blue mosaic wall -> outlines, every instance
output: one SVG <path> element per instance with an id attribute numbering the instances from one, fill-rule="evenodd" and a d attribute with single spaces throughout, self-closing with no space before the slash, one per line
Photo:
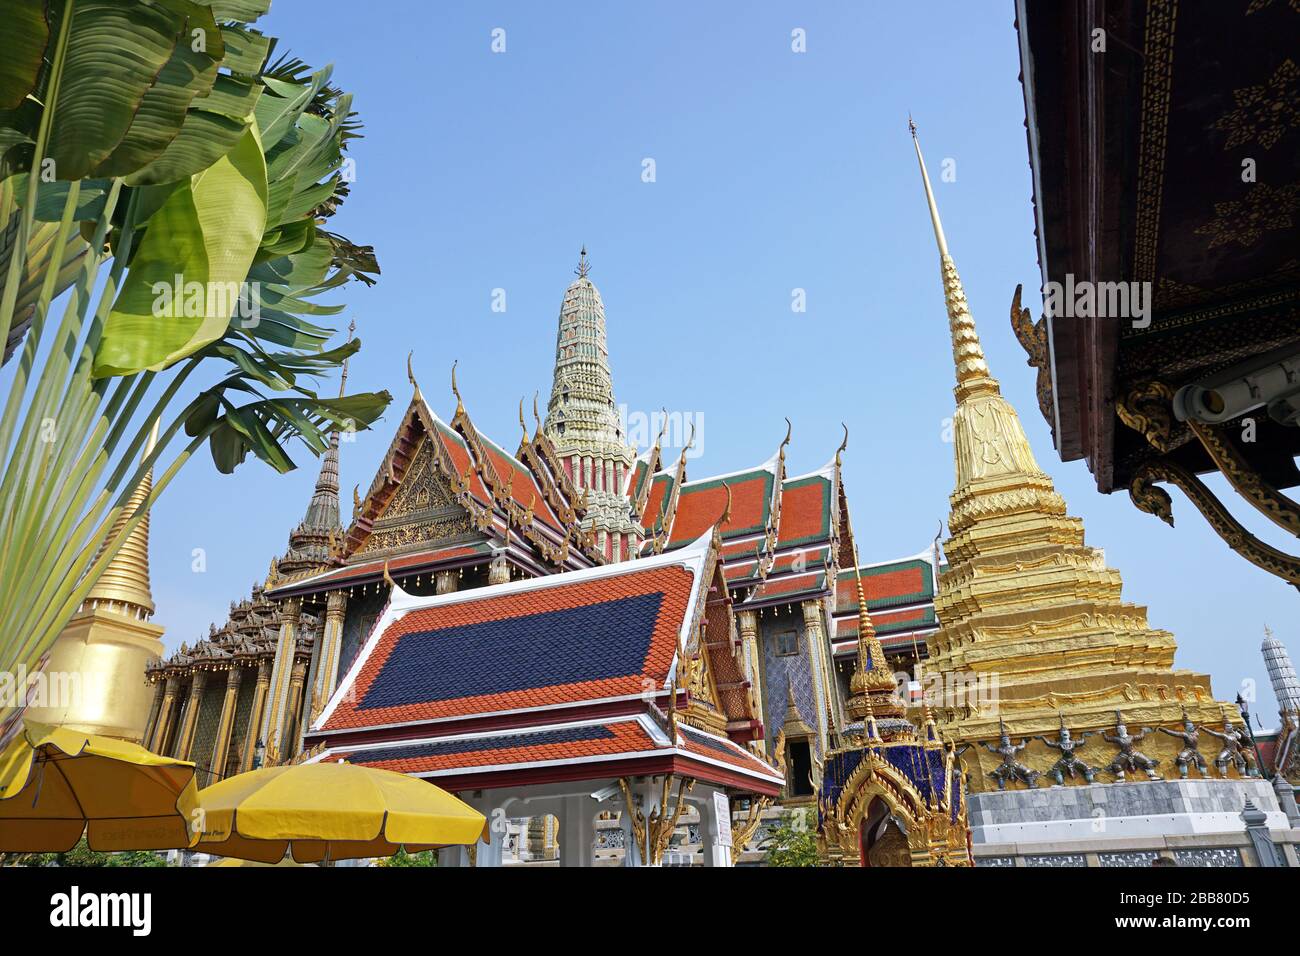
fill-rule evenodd
<path id="1" fill-rule="evenodd" d="M 766 739 L 769 753 L 784 722 L 787 708 L 786 683 L 788 679 L 793 690 L 797 708 L 805 722 L 816 731 L 818 722 L 816 696 L 819 692 L 810 672 L 807 642 L 801 613 L 765 616 L 759 621 L 759 637 L 762 654 L 764 700 L 764 723 L 767 730 Z M 797 653 L 789 656 L 778 653 L 782 635 L 791 631 L 797 635 Z M 814 739 L 814 747 L 819 750 L 819 743 Z"/>
<path id="2" fill-rule="evenodd" d="M 386 603 L 387 595 L 383 591 L 362 596 L 358 595 L 350 598 L 346 608 L 337 675 L 338 682 L 342 681 Z"/>

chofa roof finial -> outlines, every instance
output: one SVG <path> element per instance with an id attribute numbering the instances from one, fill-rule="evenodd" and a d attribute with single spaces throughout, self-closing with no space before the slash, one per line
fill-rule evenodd
<path id="1" fill-rule="evenodd" d="M 837 467 L 841 464 L 841 457 L 843 453 L 847 448 L 849 437 L 849 431 L 846 424 L 841 423 L 844 433 L 843 440 L 836 450 L 834 459 Z"/>
<path id="2" fill-rule="evenodd" d="M 456 374 L 456 367 L 458 363 L 458 359 L 453 361 L 453 365 L 451 371 L 451 388 L 457 401 L 457 414 L 464 414 L 464 405 L 458 388 Z"/>
<path id="3" fill-rule="evenodd" d="M 519 401 L 518 412 L 518 419 L 521 427 L 523 439 L 523 444 L 528 445 L 530 438 L 526 425 L 524 417 L 524 400 L 522 396 Z"/>
<path id="4" fill-rule="evenodd" d="M 408 379 L 413 388 L 416 395 L 420 394 L 418 383 L 413 373 L 413 367 L 412 363 L 413 355 L 413 350 L 408 352 L 407 365 L 407 369 Z"/>

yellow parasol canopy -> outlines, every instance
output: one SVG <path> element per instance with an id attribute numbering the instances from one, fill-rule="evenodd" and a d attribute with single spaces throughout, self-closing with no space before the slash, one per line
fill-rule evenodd
<path id="1" fill-rule="evenodd" d="M 23 728 L 0 753 L 0 852 L 64 852 L 73 848 L 85 830 L 89 847 L 97 851 L 166 849 L 188 847 L 194 842 L 189 825 L 197 802 L 193 763 L 160 756 L 130 742 L 25 720 Z"/>
<path id="2" fill-rule="evenodd" d="M 201 832 L 199 851 L 267 863 L 277 862 L 289 851 L 296 862 L 391 856 L 403 845 L 410 852 L 489 840 L 486 817 L 455 797 L 425 781 L 395 772 L 343 763 L 310 763 L 259 769 L 232 777 L 199 791 Z"/>

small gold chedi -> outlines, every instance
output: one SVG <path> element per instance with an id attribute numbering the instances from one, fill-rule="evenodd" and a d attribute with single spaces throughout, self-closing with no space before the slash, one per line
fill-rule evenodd
<path id="1" fill-rule="evenodd" d="M 164 653 L 161 638 L 164 628 L 149 621 L 155 609 L 150 588 L 149 555 L 149 517 L 147 512 L 132 531 L 53 646 L 27 714 L 30 720 L 141 743 L 154 693 L 145 678 L 146 663 Z M 106 539 L 111 541 L 147 500 L 152 490 L 152 469 L 137 485 Z M 143 452 L 147 457 L 156 443 L 157 424 Z"/>

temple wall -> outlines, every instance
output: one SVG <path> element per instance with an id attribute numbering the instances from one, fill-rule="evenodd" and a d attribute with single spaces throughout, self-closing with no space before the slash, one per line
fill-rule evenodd
<path id="1" fill-rule="evenodd" d="M 355 659 L 370 630 L 382 612 L 387 600 L 386 595 L 382 592 L 351 597 L 348 602 L 341 641 L 337 677 L 340 683 Z"/>
<path id="2" fill-rule="evenodd" d="M 763 693 L 763 721 L 767 729 L 766 744 L 769 753 L 784 722 L 787 708 L 786 682 L 788 677 L 801 716 L 810 727 L 816 727 L 819 712 L 814 699 L 819 687 L 810 670 L 807 642 L 808 638 L 800 613 L 791 613 L 780 615 L 765 614 L 759 621 L 759 641 L 761 646 Z M 797 635 L 796 653 L 789 655 L 779 653 L 781 636 L 791 630 Z"/>
<path id="3" fill-rule="evenodd" d="M 242 750 L 245 742 L 257 680 L 257 667 L 244 668 L 237 698 L 233 727 L 227 758 L 227 763 L 238 752 L 242 757 Z"/>
<path id="4" fill-rule="evenodd" d="M 1155 857 L 1172 858 L 1179 866 L 1236 867 L 1257 865 L 1241 812 L 1247 798 L 1264 814 L 1270 838 L 1291 866 L 1300 865 L 1295 849 L 1300 845 L 1300 830 L 1292 828 L 1269 783 L 1263 780 L 1186 779 L 995 791 L 969 795 L 969 822 L 977 866 L 1085 867 L 1150 866 Z"/>
<path id="5" fill-rule="evenodd" d="M 195 782 L 201 789 L 217 779 L 202 770 L 207 770 L 220 773 L 211 764 L 215 739 L 220 720 L 226 687 L 226 672 L 215 671 L 209 674 L 200 702 L 193 744 L 189 758 L 200 768 Z"/>

